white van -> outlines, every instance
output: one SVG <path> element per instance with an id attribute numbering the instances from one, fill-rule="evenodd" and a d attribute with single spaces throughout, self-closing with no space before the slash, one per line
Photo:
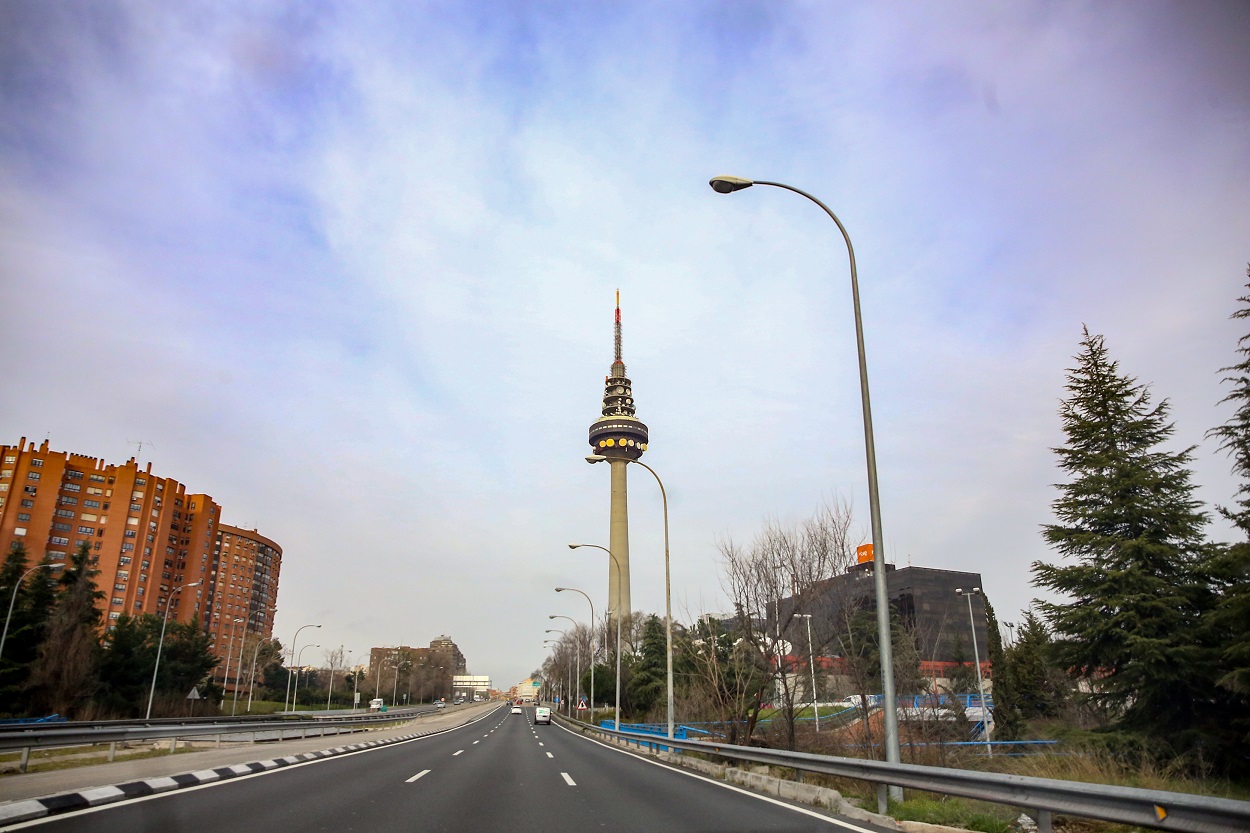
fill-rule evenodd
<path id="1" fill-rule="evenodd" d="M 383 709 L 384 705 L 384 699 L 380 698 L 370 700 L 369 705 L 369 711 L 379 711 Z"/>

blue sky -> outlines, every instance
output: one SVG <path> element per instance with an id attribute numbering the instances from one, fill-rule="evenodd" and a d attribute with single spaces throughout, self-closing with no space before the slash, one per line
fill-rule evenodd
<path id="1" fill-rule="evenodd" d="M 1207 503 L 1229 502 L 1237 484 L 1203 432 L 1228 416 L 1218 376 L 1245 330 L 1230 320 L 1250 259 L 1250 11 L 1237 2 L 799 3 L 182 3 L 7 0 L 0 8 L 0 302 L 4 315 L 4 442 L 48 437 L 53 447 L 124 462 L 144 438 L 143 462 L 221 501 L 227 523 L 257 527 L 285 548 L 277 636 L 323 621 L 323 641 L 355 651 L 452 635 L 478 672 L 509 686 L 540 664 L 547 613 L 585 616 L 555 585 L 606 595 L 607 565 L 565 549 L 568 541 L 607 543 L 607 472 L 582 462 L 611 354 L 612 293 L 622 290 L 626 362 L 670 499 L 675 610 L 680 618 L 723 609 L 716 542 L 749 539 L 767 518 L 796 523 L 833 498 L 850 499 L 868 536 L 862 433 L 845 249 L 835 228 L 813 204 L 776 188 L 715 195 L 706 180 L 719 173 L 786 182 L 821 197 L 843 220 L 857 249 L 889 560 L 979 572 L 1001 619 L 1012 621 L 1034 596 L 1028 565 L 1051 556 L 1040 537 L 1059 476 L 1050 448 L 1062 441 L 1056 410 L 1083 325 L 1105 336 L 1113 357 L 1173 407 L 1178 448 L 1196 443 L 1195 478 Z M 635 471 L 631 483 L 633 598 L 638 609 L 663 610 L 660 507 L 654 484 Z"/>

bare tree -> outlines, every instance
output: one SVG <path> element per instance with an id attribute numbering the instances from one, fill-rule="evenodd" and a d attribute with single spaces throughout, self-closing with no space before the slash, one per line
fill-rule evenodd
<path id="1" fill-rule="evenodd" d="M 785 722 L 785 747 L 794 750 L 796 741 L 795 701 L 798 690 L 803 686 L 798 671 L 805 660 L 795 653 L 794 645 L 806 643 L 806 623 L 798 617 L 818 609 L 826 581 L 852 564 L 854 549 L 850 531 L 853 519 L 849 505 L 840 501 L 823 508 L 798 528 L 787 528 L 769 520 L 748 549 L 726 540 L 719 545 L 723 560 L 722 586 L 735 608 L 737 634 L 763 658 L 770 669 L 774 690 L 772 700 L 778 703 Z M 813 652 L 828 643 L 830 635 L 824 618 L 813 616 Z M 757 706 L 765 700 L 766 687 L 756 691 Z M 747 739 L 755 726 L 747 725 Z"/>

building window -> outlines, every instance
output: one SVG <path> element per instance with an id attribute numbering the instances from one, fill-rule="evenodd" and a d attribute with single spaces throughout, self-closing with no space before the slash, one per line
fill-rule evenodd
<path id="1" fill-rule="evenodd" d="M 73 479 L 82 479 L 84 475 L 81 471 L 70 470 L 66 472 L 66 477 Z"/>
<path id="2" fill-rule="evenodd" d="M 74 518 L 76 513 L 72 510 L 60 509 L 55 510 L 55 515 L 59 517 Z"/>
<path id="3" fill-rule="evenodd" d="M 87 499 L 83 501 L 84 507 L 91 508 L 101 508 L 101 502 L 97 500 Z"/>
<path id="4" fill-rule="evenodd" d="M 18 521 L 25 522 L 30 521 L 31 517 L 29 513 L 19 513 L 17 517 Z"/>
<path id="5" fill-rule="evenodd" d="M 43 460 L 41 459 L 32 458 L 30 461 L 30 465 L 33 467 L 43 467 Z"/>
<path id="6" fill-rule="evenodd" d="M 124 584 L 115 584 L 114 587 L 115 592 L 125 592 L 128 586 Z"/>
<path id="7" fill-rule="evenodd" d="M 124 604 L 124 598 L 114 597 L 111 601 L 112 605 L 120 606 Z M 125 589 L 123 585 L 123 590 Z"/>
<path id="8" fill-rule="evenodd" d="M 122 582 L 127 581 L 129 576 L 129 571 L 119 570 L 117 573 L 117 580 Z M 130 559 L 122 559 L 122 563 L 128 564 Z"/>
<path id="9" fill-rule="evenodd" d="M 108 618 L 111 620 L 117 620 L 120 616 L 120 612 L 110 612 Z"/>
<path id="10" fill-rule="evenodd" d="M 88 479 L 94 482 L 104 482 L 105 480 L 104 475 L 95 474 L 91 474 Z"/>
<path id="11" fill-rule="evenodd" d="M 61 546 L 69 546 L 69 539 L 64 537 L 56 536 L 50 537 L 50 544 Z M 23 529 L 21 534 L 26 534 Z M 17 530 L 15 530 L 15 534 L 17 534 Z"/>
<path id="12" fill-rule="evenodd" d="M 134 538 L 137 536 L 137 532 L 134 530 L 125 530 L 123 534 L 125 538 Z"/>
<path id="13" fill-rule="evenodd" d="M 76 497 L 68 496 L 60 496 L 58 499 L 58 503 L 62 505 L 78 505 L 78 500 Z"/>
<path id="14" fill-rule="evenodd" d="M 16 536 L 25 536 L 27 533 L 27 529 L 20 527 L 15 527 L 13 534 Z"/>
<path id="15" fill-rule="evenodd" d="M 37 494 L 37 487 L 28 485 L 24 487 L 24 494 L 35 495 Z M 0 484 L 1 485 L 8 485 L 6 484 Z"/>
<path id="16" fill-rule="evenodd" d="M 64 561 L 66 557 L 66 553 L 63 551 L 47 550 L 46 555 L 51 561 Z"/>
<path id="17" fill-rule="evenodd" d="M 58 522 L 54 522 L 52 526 L 55 530 L 60 531 L 68 532 L 71 528 L 69 524 Z"/>
<path id="18" fill-rule="evenodd" d="M 39 472 L 29 471 L 28 474 L 28 480 L 38 480 L 41 478 L 41 474 Z"/>
<path id="19" fill-rule="evenodd" d="M 33 500 L 25 499 L 21 499 L 21 506 L 25 508 L 33 508 L 34 502 Z"/>
<path id="20" fill-rule="evenodd" d="M 7 464 L 13 464 L 16 460 L 16 456 L 6 456 L 3 461 Z"/>
<path id="21" fill-rule="evenodd" d="M 66 483 L 61 486 L 65 491 L 76 492 L 80 492 L 82 487 L 78 484 L 70 483 Z"/>
<path id="22" fill-rule="evenodd" d="M 127 542 L 128 543 L 123 543 L 122 548 L 122 552 L 129 552 L 134 550 L 134 544 Z"/>
<path id="23" fill-rule="evenodd" d="M 147 481 L 145 478 L 136 478 L 135 483 L 136 486 L 141 486 L 146 485 Z"/>
<path id="24" fill-rule="evenodd" d="M 130 506 L 130 510 L 136 512 L 141 510 L 141 504 L 137 503 L 131 503 Z"/>
<path id="25" fill-rule="evenodd" d="M 94 527 L 84 526 L 79 526 L 77 531 L 81 534 L 90 535 L 94 535 L 95 531 Z"/>

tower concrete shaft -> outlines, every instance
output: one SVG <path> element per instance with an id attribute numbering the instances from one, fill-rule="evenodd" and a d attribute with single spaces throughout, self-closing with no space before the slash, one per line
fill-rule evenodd
<path id="1" fill-rule="evenodd" d="M 627 617 L 632 610 L 630 584 L 627 482 L 628 461 L 624 459 L 610 459 L 611 493 L 609 549 L 612 557 L 608 563 L 609 581 L 609 618 L 614 621 L 621 612 Z"/>
<path id="2" fill-rule="evenodd" d="M 593 453 L 608 458 L 611 473 L 610 510 L 610 551 L 615 563 L 609 562 L 609 618 L 613 619 L 631 613 L 627 485 L 627 468 L 629 460 L 638 460 L 647 448 L 649 435 L 647 426 L 636 417 L 631 383 L 622 358 L 621 317 L 618 290 L 614 329 L 614 360 L 606 377 L 601 415 L 589 428 L 589 440 Z"/>

